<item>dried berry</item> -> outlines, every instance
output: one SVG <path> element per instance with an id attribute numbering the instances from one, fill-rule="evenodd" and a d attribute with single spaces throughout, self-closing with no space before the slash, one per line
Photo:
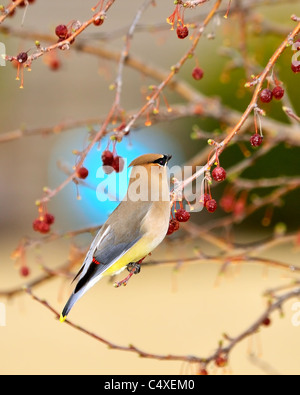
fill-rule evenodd
<path id="1" fill-rule="evenodd" d="M 271 90 L 266 88 L 267 89 L 263 89 L 260 93 L 260 99 L 263 103 L 267 103 L 271 102 L 273 95 Z"/>
<path id="2" fill-rule="evenodd" d="M 123 171 L 124 167 L 124 159 L 122 157 L 118 156 L 116 156 L 113 161 L 112 166 L 114 170 L 118 173 Z"/>
<path id="3" fill-rule="evenodd" d="M 112 152 L 108 150 L 104 150 L 101 157 L 103 164 L 103 166 L 112 166 L 114 160 L 114 156 Z"/>
<path id="4" fill-rule="evenodd" d="M 178 222 L 187 222 L 190 218 L 190 213 L 183 209 L 180 209 L 175 212 L 175 217 Z"/>
<path id="5" fill-rule="evenodd" d="M 167 233 L 167 235 L 169 235 L 175 232 L 179 229 L 179 222 L 175 219 L 171 219 L 169 223 L 169 227 Z"/>
<path id="6" fill-rule="evenodd" d="M 178 26 L 176 31 L 177 33 L 177 35 L 179 39 L 183 39 L 187 37 L 189 33 L 189 32 L 188 28 L 185 26 Z"/>
<path id="7" fill-rule="evenodd" d="M 282 98 L 284 95 L 284 90 L 281 86 L 277 86 L 273 88 L 272 93 L 273 97 L 277 100 L 283 99 Z"/>
<path id="8" fill-rule="evenodd" d="M 59 38 L 64 40 L 65 39 L 68 37 L 68 29 L 66 25 L 58 25 L 55 30 L 55 33 Z"/>
<path id="9" fill-rule="evenodd" d="M 270 326 L 271 322 L 270 318 L 266 317 L 268 318 L 265 318 L 262 322 L 263 325 L 266 326 Z"/>
<path id="10" fill-rule="evenodd" d="M 20 275 L 23 277 L 27 277 L 30 273 L 30 271 L 28 267 L 26 266 L 21 266 L 20 271 Z"/>
<path id="11" fill-rule="evenodd" d="M 196 80 L 201 80 L 203 77 L 204 73 L 202 69 L 198 67 L 195 67 L 192 72 L 192 77 Z"/>
<path id="12" fill-rule="evenodd" d="M 84 168 L 86 167 L 82 167 L 78 169 L 77 172 L 77 177 L 81 179 L 83 179 L 87 178 L 87 177 L 89 173 L 88 169 Z"/>
<path id="13" fill-rule="evenodd" d="M 210 195 L 207 193 L 206 193 L 202 195 L 201 196 L 199 200 L 199 202 L 203 204 L 204 208 L 205 207 L 207 202 L 211 199 Z"/>
<path id="14" fill-rule="evenodd" d="M 22 52 L 18 54 L 17 57 L 17 61 L 21 64 L 26 62 L 28 58 L 28 56 L 26 52 Z"/>
<path id="15" fill-rule="evenodd" d="M 212 172 L 212 176 L 215 181 L 220 182 L 225 180 L 226 178 L 226 172 L 224 168 L 223 167 L 217 166 Z"/>
<path id="16" fill-rule="evenodd" d="M 259 134 L 257 133 L 253 135 L 250 138 L 250 142 L 253 147 L 257 147 L 261 145 L 263 140 L 263 137 Z"/>
<path id="17" fill-rule="evenodd" d="M 44 216 L 43 221 L 49 225 L 53 224 L 55 222 L 55 218 L 52 214 L 48 213 L 47 212 Z"/>
<path id="18" fill-rule="evenodd" d="M 215 212 L 217 208 L 217 203 L 215 199 L 212 199 L 208 200 L 205 206 L 208 212 L 209 211 L 211 213 Z"/>

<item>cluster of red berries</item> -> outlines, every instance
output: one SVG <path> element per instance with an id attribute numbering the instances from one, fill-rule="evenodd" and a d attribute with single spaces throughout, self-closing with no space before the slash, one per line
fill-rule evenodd
<path id="1" fill-rule="evenodd" d="M 281 86 L 277 85 L 277 86 L 272 89 L 274 90 L 271 90 L 267 88 L 263 89 L 260 93 L 260 100 L 264 103 L 270 103 L 273 97 L 277 100 L 281 100 L 284 95 L 284 90 Z"/>
<path id="2" fill-rule="evenodd" d="M 55 218 L 52 214 L 46 213 L 45 214 L 38 218 L 33 221 L 33 230 L 41 233 L 44 234 L 48 233 L 50 230 L 50 225 L 54 224 Z"/>
<path id="3" fill-rule="evenodd" d="M 120 156 L 117 155 L 110 151 L 111 150 L 106 149 L 102 154 L 101 158 L 102 160 L 104 172 L 107 174 L 111 174 L 114 170 L 117 173 L 122 172 L 124 168 L 124 159 Z"/>
<path id="4" fill-rule="evenodd" d="M 175 211 L 175 218 L 170 219 L 169 224 L 169 229 L 168 227 L 167 235 L 169 235 L 177 231 L 178 230 L 180 225 L 178 224 L 181 222 L 187 222 L 190 218 L 190 213 L 185 210 L 186 209 L 181 208 Z"/>

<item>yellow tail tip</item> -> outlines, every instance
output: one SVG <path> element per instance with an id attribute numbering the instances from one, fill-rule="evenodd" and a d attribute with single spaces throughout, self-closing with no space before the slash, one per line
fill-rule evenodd
<path id="1" fill-rule="evenodd" d="M 62 323 L 66 320 L 67 316 L 60 315 L 60 317 L 59 321 Z"/>

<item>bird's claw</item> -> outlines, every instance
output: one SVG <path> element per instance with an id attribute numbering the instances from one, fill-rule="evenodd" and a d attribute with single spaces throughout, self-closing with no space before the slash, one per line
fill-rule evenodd
<path id="1" fill-rule="evenodd" d="M 141 266 L 139 262 L 132 262 L 127 265 L 127 270 L 131 273 L 133 270 L 134 274 L 136 274 L 140 273 L 141 269 Z"/>
<path id="2" fill-rule="evenodd" d="M 133 274 L 137 274 L 140 272 L 141 268 L 141 266 L 139 262 L 135 263 L 136 262 L 132 262 L 127 265 L 127 269 L 129 272 L 129 274 L 122 280 L 118 282 L 115 282 L 114 285 L 115 288 L 118 288 L 123 285 L 124 286 L 126 286 Z"/>

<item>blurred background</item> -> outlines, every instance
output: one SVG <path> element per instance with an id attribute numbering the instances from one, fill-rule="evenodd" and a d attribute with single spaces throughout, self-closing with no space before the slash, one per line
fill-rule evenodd
<path id="1" fill-rule="evenodd" d="M 117 64 L 79 51 L 56 51 L 60 66 L 55 72 L 49 66 L 50 58 L 45 56 L 33 63 L 31 73 L 24 69 L 24 89 L 19 89 L 15 68 L 9 62 L 0 69 L 0 136 L 17 130 L 53 127 L 69 121 L 87 120 L 86 126 L 62 132 L 20 138 L 0 144 L 0 291 L 9 290 L 31 281 L 42 273 L 40 263 L 54 270 L 70 258 L 70 240 L 61 240 L 30 250 L 26 257 L 31 276 L 25 279 L 20 276 L 19 267 L 9 258 L 23 237 L 38 238 L 32 229 L 32 222 L 37 216 L 36 199 L 43 197 L 43 187 L 55 188 L 66 176 L 61 167 L 72 169 L 76 162 L 73 150 L 82 150 L 89 141 L 90 121 L 106 116 L 116 93 L 108 89 L 116 76 Z M 249 326 L 266 307 L 262 294 L 267 289 L 285 284 L 294 277 L 289 271 L 248 264 L 231 266 L 223 276 L 219 276 L 220 265 L 199 260 L 195 262 L 147 267 L 124 288 L 114 289 L 111 282 L 104 280 L 87 293 L 72 312 L 71 320 L 117 344 L 126 345 L 131 343 L 148 352 L 206 356 L 212 354 L 224 332 L 234 337 Z M 25 294 L 10 298 L 0 297 L 6 308 L 6 326 L 0 328 L 0 372 L 5 374 L 157 374 L 196 373 L 197 367 L 177 362 L 165 362 L 140 358 L 136 355 L 112 350 L 66 325 L 59 325 L 52 314 Z M 251 99 L 251 92 L 244 89 L 245 73 L 241 68 L 228 69 L 228 49 L 238 52 L 239 16 L 235 13 L 227 21 L 222 17 L 228 4 L 225 0 L 220 19 L 214 19 L 207 29 L 207 34 L 216 36 L 213 41 L 204 36 L 197 48 L 197 58 L 206 76 L 199 83 L 191 78 L 194 61 L 185 64 L 178 76 L 209 97 L 219 97 L 223 105 L 243 112 Z M 237 374 L 300 374 L 300 329 L 291 324 L 292 300 L 285 305 L 283 320 L 277 312 L 272 319 L 272 325 L 236 347 L 230 356 L 230 363 L 225 372 Z M 195 127 L 212 133 L 223 126 L 216 121 L 198 116 L 160 123 L 148 128 L 140 128 L 129 135 L 117 148 L 119 154 L 130 160 L 142 153 L 155 151 L 173 154 L 172 165 L 182 165 L 203 150 L 207 141 L 192 139 Z M 108 143 L 104 140 L 99 148 L 95 146 L 84 165 L 89 168 L 88 188 L 79 186 L 80 200 L 76 199 L 76 187 L 72 182 L 49 203 L 48 210 L 56 216 L 53 232 L 64 232 L 101 224 L 117 203 L 99 203 L 95 190 L 99 182 L 97 172 L 101 164 L 101 153 Z M 135 33 L 130 52 L 145 62 L 167 71 L 188 49 L 191 41 L 179 40 L 164 21 L 174 10 L 173 1 L 157 0 L 156 7 L 150 7 L 141 19 L 141 24 L 158 26 Z M 7 18 L 1 26 L 32 33 L 54 35 L 55 26 L 74 20 L 84 21 L 92 17 L 91 8 L 97 1 L 62 0 L 36 0 L 28 9 L 21 27 L 24 8 L 18 9 L 13 18 Z M 273 33 L 259 33 L 250 27 L 248 33 L 248 57 L 262 67 L 295 24 L 290 19 L 291 14 L 300 15 L 299 1 L 262 1 L 253 11 L 258 21 L 267 21 Z M 298 203 L 300 193 L 297 189 L 285 197 L 284 204 L 276 206 L 268 228 L 262 225 L 265 209 L 259 210 L 233 229 L 235 240 L 244 243 L 258 240 L 272 234 L 279 221 L 291 232 L 299 228 Z M 134 0 L 128 2 L 116 0 L 101 27 L 90 26 L 77 41 L 120 51 L 124 43 L 124 35 L 112 35 L 119 29 L 128 27 L 142 1 Z M 281 143 L 244 172 L 243 177 L 253 179 L 262 177 L 295 176 L 299 174 L 299 148 Z M 145 101 L 141 88 L 155 82 L 125 66 L 121 103 L 127 111 L 139 108 Z M 200 239 L 182 242 L 181 234 L 164 243 L 153 253 L 153 259 L 171 259 L 193 255 L 195 249 L 208 248 Z M 292 53 L 288 48 L 275 66 L 296 112 L 300 114 L 299 93 L 299 74 L 291 73 L 290 66 Z M 35 288 L 36 293 L 60 311 L 70 292 L 70 279 L 58 277 Z M 0 41 L 5 43 L 7 55 L 15 55 L 22 51 L 34 52 L 34 39 L 26 40 L 0 30 Z M 299 264 L 299 250 L 291 244 L 269 251 L 264 256 L 295 265 Z M 234 145 L 222 154 L 222 164 L 226 169 L 242 159 L 241 149 Z M 211 2 L 195 10 L 186 10 L 185 17 L 195 22 L 202 21 L 211 6 Z M 267 106 L 268 116 L 284 123 L 289 122 L 277 102 Z M 203 227 L 212 220 L 211 214 L 203 211 L 192 215 L 192 221 Z M 81 248 L 85 248 L 93 237 L 86 233 L 73 241 Z M 179 96 L 166 89 L 166 95 L 171 105 L 183 102 Z M 216 198 L 221 197 L 226 184 L 214 188 Z M 221 209 L 214 214 L 213 219 L 226 215 Z M 223 369 L 211 368 L 210 373 L 223 374 Z"/>

